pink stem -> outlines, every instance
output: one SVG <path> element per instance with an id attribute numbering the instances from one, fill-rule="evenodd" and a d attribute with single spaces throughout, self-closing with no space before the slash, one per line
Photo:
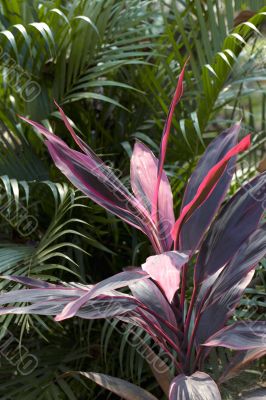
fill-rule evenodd
<path id="1" fill-rule="evenodd" d="M 197 319 L 196 317 L 195 325 L 194 325 L 192 334 L 190 339 L 189 342 L 187 353 L 186 360 L 186 368 L 189 368 L 190 364 L 190 361 L 192 350 L 193 345 L 197 329 L 200 319 L 200 314 L 199 312 Z"/>
<path id="2" fill-rule="evenodd" d="M 189 308 L 186 319 L 185 324 L 184 336 L 186 337 L 188 334 L 190 326 L 192 313 L 194 305 L 195 305 L 197 291 L 195 281 L 194 279 L 194 284 L 193 291 L 190 303 Z"/>
<path id="3" fill-rule="evenodd" d="M 196 299 L 197 294 L 197 290 L 196 273 L 196 269 L 194 269 L 194 283 L 193 290 L 191 298 L 187 315 L 185 323 L 185 326 L 184 337 L 187 337 L 189 330 L 191 319 L 192 314 Z"/>
<path id="4" fill-rule="evenodd" d="M 149 326 L 151 326 L 156 329 L 156 330 L 165 340 L 165 341 L 169 343 L 176 352 L 178 355 L 181 361 L 182 361 L 183 357 L 183 355 L 180 350 L 172 340 L 164 333 L 162 329 L 155 324 L 153 320 L 152 322 L 141 310 L 138 310 L 138 312 L 147 323 L 148 321 Z"/>
<path id="5" fill-rule="evenodd" d="M 167 321 L 158 314 L 144 305 L 142 304 L 140 304 L 140 307 L 144 309 L 147 312 L 151 314 L 161 321 L 162 322 L 177 335 L 181 332 L 180 331 Z"/>
<path id="6" fill-rule="evenodd" d="M 184 307 L 186 291 L 186 282 L 187 278 L 188 264 L 185 264 L 183 268 L 182 275 L 182 281 L 181 292 L 180 303 L 182 311 L 184 312 Z"/>
<path id="7" fill-rule="evenodd" d="M 211 288 L 209 288 L 205 294 L 201 302 L 195 322 L 192 333 L 189 343 L 187 353 L 187 355 L 186 360 L 187 358 L 186 367 L 188 367 L 189 366 L 190 360 L 193 344 L 198 326 L 200 321 L 201 315 L 201 310 L 204 303 L 210 292 Z"/>

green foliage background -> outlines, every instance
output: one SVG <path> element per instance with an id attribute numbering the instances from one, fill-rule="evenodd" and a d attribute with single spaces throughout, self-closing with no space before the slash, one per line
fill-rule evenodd
<path id="1" fill-rule="evenodd" d="M 265 150 L 266 87 L 265 43 L 266 9 L 264 0 L 193 0 L 189 1 L 159 0 L 54 0 L 46 1 L 24 0 L 0 0 L 0 169 L 1 193 L 0 274 L 33 275 L 42 279 L 87 282 L 96 282 L 130 265 L 140 265 L 151 250 L 144 237 L 98 207 L 72 188 L 52 163 L 41 137 L 19 119 L 18 114 L 40 121 L 74 147 L 53 103 L 53 98 L 62 106 L 85 141 L 128 182 L 129 161 L 135 139 L 143 140 L 157 155 L 162 128 L 181 67 L 189 55 L 183 99 L 176 109 L 166 166 L 174 192 L 177 213 L 187 180 L 199 157 L 210 140 L 233 122 L 242 118 L 243 131 L 253 131 L 253 146 L 239 167 L 232 190 L 256 172 L 256 167 Z M 111 322 L 88 322 L 75 319 L 59 324 L 48 318 L 25 316 L 1 318 L 2 342 L 7 328 L 38 360 L 38 366 L 31 374 L 24 376 L 2 355 L 0 361 L 0 398 L 8 400 L 55 399 L 63 400 L 116 398 L 82 379 L 64 375 L 68 370 L 101 371 L 133 380 L 162 397 L 145 363 L 127 343 L 127 338 L 118 336 Z M 248 291 L 235 318 L 242 318 L 254 311 L 258 319 L 265 311 L 265 263 L 259 269 L 252 287 Z M 18 229 L 22 211 L 36 218 L 38 227 L 26 237 Z M 234 28 L 234 17 L 244 10 L 254 10 L 249 19 Z M 225 398 L 233 398 L 235 387 L 225 387 Z M 15 287 L 1 280 L 1 290 L 9 290 Z M 259 369 L 254 367 L 253 374 L 255 380 L 260 379 Z M 245 388 L 246 380 L 242 377 L 241 385 Z M 212 369 L 219 368 L 214 361 Z"/>

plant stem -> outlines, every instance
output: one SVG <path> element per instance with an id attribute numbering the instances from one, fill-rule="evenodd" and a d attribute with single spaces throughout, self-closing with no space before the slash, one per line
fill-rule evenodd
<path id="1" fill-rule="evenodd" d="M 184 336 L 186 338 L 188 334 L 190 326 L 191 319 L 192 313 L 196 299 L 197 290 L 196 287 L 195 282 L 194 284 L 193 291 L 190 303 L 189 308 L 186 319 L 185 323 Z"/>
<path id="2" fill-rule="evenodd" d="M 190 364 L 190 360 L 192 351 L 193 343 L 195 338 L 196 332 L 200 319 L 200 314 L 198 314 L 198 315 L 195 322 L 193 329 L 192 334 L 190 338 L 187 352 L 186 361 L 186 367 L 184 368 L 189 368 Z"/>
<path id="3" fill-rule="evenodd" d="M 206 292 L 201 302 L 196 319 L 194 325 L 192 333 L 190 338 L 187 352 L 186 363 L 186 368 L 188 368 L 190 364 L 190 361 L 193 344 L 198 326 L 200 321 L 201 315 L 201 310 L 204 303 L 210 292 L 211 288 L 209 288 Z"/>
<path id="4" fill-rule="evenodd" d="M 193 366 L 193 369 L 194 371 L 197 366 L 200 360 L 202 353 L 202 348 L 201 346 L 196 356 Z"/>
<path id="5" fill-rule="evenodd" d="M 147 312 L 151 314 L 158 319 L 163 323 L 170 329 L 172 330 L 174 334 L 178 335 L 180 332 L 181 331 L 176 328 L 170 323 L 158 314 L 144 305 L 141 302 L 139 306 L 145 310 Z"/>
<path id="6" fill-rule="evenodd" d="M 187 278 L 188 264 L 185 264 L 183 268 L 182 275 L 181 295 L 180 300 L 180 304 L 182 312 L 184 312 L 185 295 L 186 293 L 186 282 Z"/>
<path id="7" fill-rule="evenodd" d="M 153 320 L 152 322 L 142 311 L 142 310 L 137 309 L 139 310 L 137 311 L 147 323 L 157 331 L 158 334 L 159 332 L 159 337 L 162 336 L 166 342 L 167 342 L 172 346 L 173 350 L 175 350 L 179 357 L 181 362 L 183 362 L 182 361 L 184 357 L 181 351 L 171 339 L 164 333 L 162 329 L 155 324 Z"/>

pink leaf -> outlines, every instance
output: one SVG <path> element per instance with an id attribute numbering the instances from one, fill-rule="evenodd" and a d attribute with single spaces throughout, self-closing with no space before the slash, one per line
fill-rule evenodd
<path id="1" fill-rule="evenodd" d="M 51 155 L 56 165 L 61 171 L 73 184 L 76 187 L 97 203 L 109 211 L 143 232 L 148 236 L 156 252 L 161 252 L 161 245 L 158 237 L 157 230 L 149 214 L 146 210 L 140 203 L 127 189 L 108 166 L 98 157 L 93 152 L 90 148 L 77 137 L 70 125 L 65 114 L 61 114 L 65 123 L 75 140 L 85 153 L 73 150 L 62 140 L 38 123 L 22 117 L 21 118 L 39 131 L 47 139 L 46 144 Z"/>
<path id="2" fill-rule="evenodd" d="M 158 161 L 154 155 L 144 144 L 137 142 L 134 147 L 133 154 L 131 158 L 131 183 L 132 189 L 136 197 L 140 202 L 148 211 L 151 215 L 152 207 L 152 203 L 157 180 Z M 175 222 L 173 208 L 173 198 L 171 188 L 167 176 L 163 170 L 158 199 L 158 228 L 161 241 L 164 242 L 164 247 L 165 251 L 170 250 L 172 242 L 171 230 Z"/>
<path id="3" fill-rule="evenodd" d="M 56 321 L 60 321 L 75 316 L 79 309 L 90 300 L 96 297 L 97 295 L 109 293 L 116 289 L 127 286 L 130 284 L 139 280 L 147 278 L 147 276 L 140 268 L 139 270 L 127 271 L 119 273 L 98 283 L 92 287 L 92 289 L 79 298 L 74 300 L 66 305 L 60 314 L 58 314 L 55 318 Z"/>
<path id="4" fill-rule="evenodd" d="M 102 161 L 100 159 L 84 141 L 76 134 L 70 123 L 68 118 L 65 114 L 61 107 L 59 106 L 55 100 L 54 101 L 54 102 L 57 107 L 59 111 L 63 121 L 66 127 L 70 133 L 76 143 L 84 153 L 89 155 L 95 159 L 95 161 L 99 163 L 99 162 L 102 163 Z"/>
<path id="5" fill-rule="evenodd" d="M 164 128 L 161 141 L 159 161 L 157 177 L 156 188 L 154 194 L 152 206 L 152 217 L 155 222 L 157 221 L 158 202 L 159 190 L 160 185 L 162 176 L 167 146 L 172 120 L 174 113 L 175 107 L 178 103 L 183 93 L 183 82 L 186 65 L 188 60 L 187 60 L 184 65 L 179 77 L 177 85 L 170 107 Z"/>
<path id="6" fill-rule="evenodd" d="M 142 265 L 142 269 L 149 274 L 151 278 L 159 284 L 169 302 L 173 301 L 172 300 L 174 295 L 179 288 L 180 282 L 180 273 L 181 269 L 188 260 L 188 255 L 174 251 L 171 252 L 167 252 L 162 254 L 149 257 L 146 261 L 147 262 Z"/>

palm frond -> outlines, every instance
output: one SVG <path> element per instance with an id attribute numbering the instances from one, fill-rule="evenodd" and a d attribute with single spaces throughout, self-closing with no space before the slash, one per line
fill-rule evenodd
<path id="1" fill-rule="evenodd" d="M 19 182 L 4 175 L 1 179 L 1 214 L 2 236 L 0 246 L 1 275 L 8 275 L 35 276 L 42 279 L 57 281 L 60 276 L 74 275 L 81 279 L 79 267 L 73 258 L 73 252 L 86 252 L 82 247 L 82 242 L 99 248 L 103 251 L 109 251 L 91 235 L 87 233 L 90 227 L 87 222 L 77 217 L 81 209 L 88 208 L 84 203 L 84 198 L 65 184 L 57 184 L 47 181 L 32 185 L 25 182 Z M 40 206 L 46 208 L 51 200 L 54 204 L 54 210 L 48 221 L 38 220 Z M 6 290 L 9 286 L 6 281 L 1 281 L 0 290 Z M 10 322 L 10 318 L 3 318 L 5 330 Z M 44 201 L 40 200 L 36 203 L 36 198 L 40 198 L 40 193 L 45 194 Z M 82 234 L 81 226 L 87 227 Z M 23 318 L 18 319 L 23 326 Z"/>

